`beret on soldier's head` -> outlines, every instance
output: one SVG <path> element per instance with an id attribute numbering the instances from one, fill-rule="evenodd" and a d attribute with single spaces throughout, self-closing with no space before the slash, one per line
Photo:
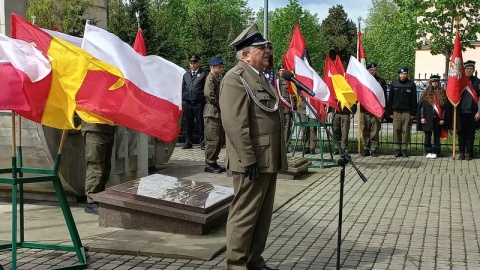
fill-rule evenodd
<path id="1" fill-rule="evenodd" d="M 377 63 L 376 62 L 372 62 L 370 63 L 365 67 L 368 69 L 372 68 L 376 68 L 377 67 Z"/>
<path id="2" fill-rule="evenodd" d="M 476 63 L 476 62 L 472 60 L 469 60 L 464 63 L 464 67 L 474 67 Z"/>
<path id="3" fill-rule="evenodd" d="M 198 55 L 194 54 L 189 58 L 189 61 L 195 61 L 193 62 L 200 61 L 200 57 Z"/>
<path id="4" fill-rule="evenodd" d="M 431 82 L 436 81 L 440 81 L 440 76 L 438 75 L 433 75 L 431 76 L 430 77 L 430 81 L 433 81 Z"/>
<path id="5" fill-rule="evenodd" d="M 259 31 L 256 23 L 255 23 L 242 31 L 230 45 L 230 46 L 235 48 L 236 52 L 246 47 L 251 46 L 255 46 L 264 45 L 268 43 L 268 42 L 262 35 Z"/>
<path id="6" fill-rule="evenodd" d="M 285 68 L 283 64 L 281 64 L 278 66 L 278 70 L 284 70 Z"/>
<path id="7" fill-rule="evenodd" d="M 220 58 L 215 58 L 217 57 L 213 58 L 209 61 L 209 65 L 212 66 L 224 65 L 223 64 L 223 60 Z"/>
<path id="8" fill-rule="evenodd" d="M 405 72 L 408 73 L 408 68 L 406 67 L 402 67 L 398 70 L 398 74 Z"/>

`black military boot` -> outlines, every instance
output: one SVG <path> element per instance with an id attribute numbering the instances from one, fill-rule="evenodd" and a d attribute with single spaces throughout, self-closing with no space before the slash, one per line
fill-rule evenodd
<path id="1" fill-rule="evenodd" d="M 378 157 L 379 156 L 377 152 L 375 151 L 377 150 L 372 150 L 371 152 L 371 156 L 374 157 Z"/>
<path id="2" fill-rule="evenodd" d="M 370 150 L 366 149 L 364 149 L 362 154 L 361 155 L 365 157 L 368 156 L 370 156 Z"/>
<path id="3" fill-rule="evenodd" d="M 465 153 L 461 152 L 460 153 L 458 159 L 459 160 L 465 160 L 466 156 Z"/>
<path id="4" fill-rule="evenodd" d="M 401 150 L 397 150 L 397 154 L 396 152 L 395 157 L 402 157 L 403 155 Z"/>
<path id="5" fill-rule="evenodd" d="M 472 157 L 470 153 L 468 152 L 466 153 L 465 154 L 465 160 L 469 161 L 472 160 Z"/>

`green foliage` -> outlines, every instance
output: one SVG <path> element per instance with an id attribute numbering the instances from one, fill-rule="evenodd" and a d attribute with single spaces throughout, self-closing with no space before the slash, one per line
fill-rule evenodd
<path id="1" fill-rule="evenodd" d="M 329 47 L 329 50 L 334 50 L 340 57 L 345 67 L 351 55 L 356 56 L 357 40 L 357 31 L 355 23 L 347 17 L 347 15 L 342 5 L 336 5 L 329 9 L 329 15 L 322 21 L 321 32 L 326 43 Z"/>
<path id="2" fill-rule="evenodd" d="M 401 66 L 407 66 L 410 71 L 410 77 L 413 78 L 415 73 L 414 69 L 416 40 L 416 28 L 412 27 L 416 21 L 411 14 L 403 14 L 393 0 L 373 0 L 366 21 L 366 26 L 363 37 L 363 41 L 367 62 L 374 61 L 378 63 L 379 75 L 388 79 L 393 79 L 398 76 L 397 71 Z"/>
<path id="3" fill-rule="evenodd" d="M 70 35 L 77 36 L 83 35 L 85 23 L 86 23 L 87 19 L 93 24 L 97 23 L 95 18 L 85 18 L 84 16 L 87 9 L 89 7 L 93 4 L 93 0 L 79 0 L 75 1 L 59 0 L 29 0 L 27 3 L 27 19 L 32 21 L 32 16 L 35 16 L 35 24 L 40 27 L 48 29 L 55 29 Z"/>
<path id="4" fill-rule="evenodd" d="M 154 33 L 151 28 L 150 19 L 151 0 L 142 0 L 130 1 L 130 4 L 124 4 L 122 0 L 110 0 L 109 4 L 108 25 L 108 30 L 118 36 L 125 42 L 133 45 L 138 28 L 137 19 L 135 13 L 139 13 L 139 25 L 143 32 L 143 34 L 147 47 L 147 53 L 150 54 L 153 49 L 153 43 L 146 41 L 153 40 Z"/>
<path id="5" fill-rule="evenodd" d="M 458 17 L 461 21 L 458 25 L 458 29 L 462 37 L 463 50 L 467 47 L 474 48 L 470 41 L 477 41 L 477 34 L 480 33 L 480 24 L 477 23 L 480 19 L 480 0 L 434 0 L 424 1 L 402 0 L 394 0 L 400 7 L 402 11 L 408 12 L 419 20 L 414 22 L 413 26 L 417 31 L 417 35 L 420 45 L 428 45 L 433 55 L 441 54 L 445 56 L 445 74 L 448 70 L 448 62 L 453 51 L 453 41 L 457 31 L 455 19 Z"/>
<path id="6" fill-rule="evenodd" d="M 312 63 L 312 67 L 318 71 L 323 69 L 325 54 L 328 50 L 323 37 L 320 34 L 320 26 L 317 14 L 312 14 L 307 10 L 303 8 L 299 5 L 298 0 L 289 0 L 289 4 L 285 7 L 281 8 L 276 8 L 274 11 L 269 13 L 269 38 L 272 42 L 274 49 L 274 65 L 277 66 L 283 61 L 283 56 L 287 50 L 292 36 L 295 24 L 298 24 L 306 42 Z M 257 23 L 260 29 L 264 29 L 264 12 L 262 8 L 258 13 Z"/>

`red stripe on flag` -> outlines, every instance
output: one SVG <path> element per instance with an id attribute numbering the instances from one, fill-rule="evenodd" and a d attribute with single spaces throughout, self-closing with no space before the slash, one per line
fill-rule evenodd
<path id="1" fill-rule="evenodd" d="M 381 117 L 384 113 L 384 109 L 379 100 L 377 96 L 370 88 L 366 87 L 363 83 L 358 80 L 358 78 L 347 73 L 346 78 L 352 89 L 354 89 L 357 96 L 357 100 L 364 106 L 366 110 L 378 117 Z"/>
<path id="2" fill-rule="evenodd" d="M 101 116 L 132 129 L 140 131 L 154 137 L 159 138 L 168 143 L 173 141 L 179 133 L 178 121 L 181 115 L 181 112 L 178 106 L 164 99 L 159 98 L 149 94 L 139 88 L 129 80 L 125 80 L 125 85 L 115 90 L 104 90 L 94 86 L 84 83 L 78 92 L 76 98 L 78 107 L 95 113 Z M 85 82 L 95 82 L 97 76 L 105 76 L 103 72 L 94 72 L 90 71 L 85 79 Z"/>

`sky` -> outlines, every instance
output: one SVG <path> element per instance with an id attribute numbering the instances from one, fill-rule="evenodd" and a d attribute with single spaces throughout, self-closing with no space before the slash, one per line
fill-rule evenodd
<path id="1" fill-rule="evenodd" d="M 335 5 L 340 4 L 342 5 L 349 18 L 356 24 L 358 23 L 358 17 L 361 16 L 364 20 L 367 16 L 368 12 L 368 8 L 371 4 L 371 1 L 367 0 L 298 0 L 299 4 L 305 9 L 312 13 L 316 13 L 320 23 L 327 17 L 329 8 Z M 288 6 L 288 0 L 268 0 L 268 8 L 271 12 L 276 8 Z M 264 6 L 264 0 L 248 0 L 248 6 L 257 12 L 260 8 Z M 361 23 L 364 25 L 364 22 Z"/>

